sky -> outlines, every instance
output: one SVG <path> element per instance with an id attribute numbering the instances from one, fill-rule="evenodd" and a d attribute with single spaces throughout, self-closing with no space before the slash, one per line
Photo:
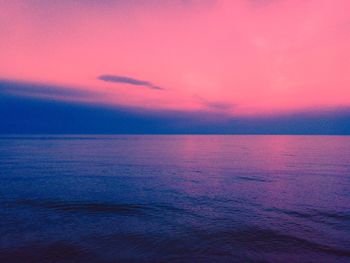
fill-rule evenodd
<path id="1" fill-rule="evenodd" d="M 3 116 L 0 133 L 22 132 L 99 132 L 192 133 L 312 133 L 349 134 L 350 130 L 350 2 L 346 0 L 109 0 L 41 0 L 0 0 L 0 112 Z M 77 114 L 75 119 L 84 119 L 91 124 L 75 129 L 70 117 L 62 113 L 62 107 L 68 107 Z M 45 118 L 53 119 L 61 123 L 60 127 L 50 124 Z M 44 107 L 49 113 L 34 109 L 38 105 Z M 24 121 L 26 114 L 31 116 L 31 121 Z M 109 126 L 102 123 L 114 122 Z M 108 112 L 108 121 L 104 112 Z"/>

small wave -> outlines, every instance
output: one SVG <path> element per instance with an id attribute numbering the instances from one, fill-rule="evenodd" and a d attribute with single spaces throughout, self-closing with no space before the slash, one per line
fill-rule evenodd
<path id="1" fill-rule="evenodd" d="M 297 217 L 299 218 L 310 219 L 314 221 L 320 221 L 324 222 L 324 220 L 329 220 L 345 221 L 349 221 L 350 219 L 350 214 L 346 212 L 332 211 L 324 211 L 313 209 L 308 210 L 304 211 L 297 211 L 282 209 L 276 208 L 272 208 L 274 209 L 266 209 L 267 211 L 271 211 L 285 214 L 291 216 Z"/>
<path id="2" fill-rule="evenodd" d="M 334 212 L 320 211 L 316 211 L 316 215 L 317 213 L 319 216 L 331 218 L 346 221 L 350 221 L 350 214 L 345 212 Z"/>
<path id="3" fill-rule="evenodd" d="M 106 213 L 110 213 L 132 215 L 139 215 L 144 213 L 147 208 L 145 205 L 135 204 L 112 204 L 93 202 L 67 202 L 63 201 L 43 200 L 21 200 L 14 202 L 18 205 L 25 206 L 29 206 L 33 207 L 50 209 L 58 211 L 69 212 L 80 212 L 93 214 Z"/>
<path id="4" fill-rule="evenodd" d="M 127 204 L 123 203 L 119 204 L 113 203 L 87 202 L 78 201 L 76 202 L 71 201 L 69 202 L 65 201 L 51 200 L 18 200 L 13 203 L 7 204 L 10 206 L 14 204 L 18 206 L 27 206 L 35 208 L 47 209 L 61 212 L 72 213 L 102 214 L 107 214 L 107 213 L 131 216 L 157 216 L 161 215 L 165 213 L 176 214 L 185 214 L 194 216 L 196 215 L 182 208 L 163 203 L 135 204 Z"/>
<path id="5" fill-rule="evenodd" d="M 240 176 L 236 176 L 238 177 L 234 177 L 237 179 L 247 181 L 263 182 L 273 182 L 270 180 L 263 179 L 261 178 L 254 177 Z"/>
<path id="6" fill-rule="evenodd" d="M 54 242 L 50 244 L 46 244 L 36 243 L 14 248 L 0 249 L 0 262 L 13 263 L 23 262 L 30 263 L 35 263 L 39 262 L 43 263 L 56 262 L 84 262 L 88 263 L 97 262 L 103 262 L 97 259 L 93 254 L 84 249 L 80 245 L 62 241 Z"/>
<path id="7" fill-rule="evenodd" d="M 248 245 L 258 251 L 261 251 L 265 253 L 270 251 L 275 253 L 278 252 L 285 252 L 289 253 L 291 249 L 298 251 L 304 250 L 317 252 L 335 256 L 346 257 L 346 258 L 350 257 L 350 250 L 346 250 L 341 248 L 331 246 L 314 242 L 305 238 L 298 237 L 288 234 L 279 232 L 272 229 L 264 229 L 257 227 L 247 227 L 249 228 L 235 229 L 227 229 L 214 232 L 197 232 L 201 240 L 205 240 L 210 244 L 221 244 L 219 243 L 229 244 L 234 247 L 239 247 L 243 248 Z"/>

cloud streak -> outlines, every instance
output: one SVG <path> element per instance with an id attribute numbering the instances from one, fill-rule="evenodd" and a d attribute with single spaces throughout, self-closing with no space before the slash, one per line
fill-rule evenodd
<path id="1" fill-rule="evenodd" d="M 61 86 L 42 83 L 37 83 L 24 81 L 20 81 L 4 79 L 0 79 L 0 93 L 5 94 L 17 96 L 31 97 L 51 99 L 76 100 L 82 100 L 87 99 L 93 96 L 96 97 L 98 93 L 91 91 L 74 89 L 70 87 Z"/>
<path id="2" fill-rule="evenodd" d="M 100 80 L 107 82 L 120 83 L 138 86 L 143 86 L 152 89 L 159 90 L 163 90 L 163 88 L 159 87 L 148 81 L 140 80 L 133 78 L 125 76 L 113 75 L 101 75 L 97 78 Z"/>
<path id="3" fill-rule="evenodd" d="M 234 104 L 222 102 L 215 102 L 203 101 L 202 104 L 208 108 L 211 109 L 221 111 L 225 111 L 232 110 L 235 106 Z"/>

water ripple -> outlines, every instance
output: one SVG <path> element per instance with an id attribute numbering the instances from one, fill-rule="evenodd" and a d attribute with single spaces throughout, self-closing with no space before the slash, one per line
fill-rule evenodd
<path id="1" fill-rule="evenodd" d="M 119 214 L 126 215 L 139 215 L 144 213 L 148 208 L 147 206 L 139 204 L 112 204 L 93 202 L 71 202 L 52 200 L 19 200 L 14 203 L 21 206 L 27 206 L 39 208 L 43 208 L 57 211 L 68 212 L 80 212 L 92 214 L 109 213 Z"/>

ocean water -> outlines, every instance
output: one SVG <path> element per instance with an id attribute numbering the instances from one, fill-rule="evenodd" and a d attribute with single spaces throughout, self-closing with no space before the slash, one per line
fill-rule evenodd
<path id="1" fill-rule="evenodd" d="M 350 262 L 350 137 L 330 136 L 135 136 L 0 136 L 0 262 L 40 263 L 53 262 L 227 262 Z"/>

